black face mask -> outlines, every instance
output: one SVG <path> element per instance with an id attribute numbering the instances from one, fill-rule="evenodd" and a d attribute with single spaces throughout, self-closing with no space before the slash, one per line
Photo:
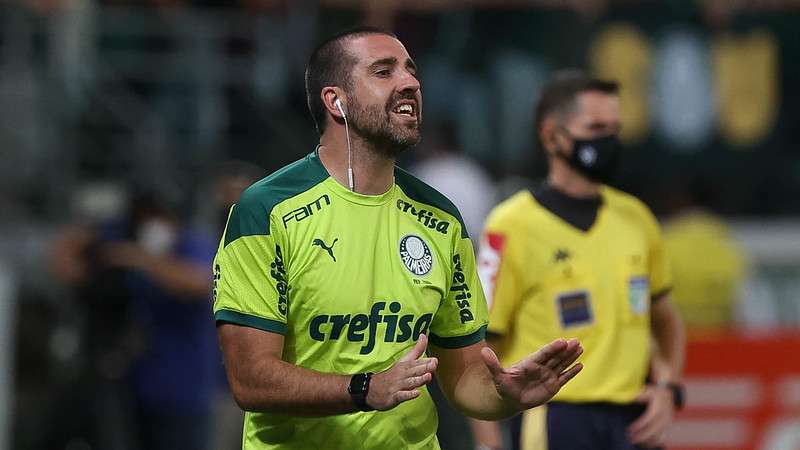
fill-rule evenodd
<path id="1" fill-rule="evenodd" d="M 561 157 L 572 167 L 580 173 L 595 182 L 606 183 L 612 179 L 617 169 L 622 148 L 622 144 L 617 134 L 611 134 L 603 137 L 592 139 L 578 139 L 570 136 L 573 141 L 572 153 L 569 158 L 558 152 L 557 154 Z"/>

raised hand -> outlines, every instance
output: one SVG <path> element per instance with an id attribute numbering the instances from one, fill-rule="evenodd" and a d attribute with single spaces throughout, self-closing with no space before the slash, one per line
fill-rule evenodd
<path id="1" fill-rule="evenodd" d="M 518 410 L 523 410 L 538 406 L 548 401 L 570 380 L 579 373 L 583 367 L 581 363 L 573 364 L 582 353 L 583 349 L 577 339 L 557 339 L 526 358 L 506 369 L 502 367 L 495 353 L 488 346 L 482 349 L 481 354 L 485 363 L 491 374 L 497 391 L 506 404 Z"/>
<path id="2" fill-rule="evenodd" d="M 424 354 L 428 342 L 427 337 L 423 333 L 419 338 L 414 348 L 391 367 L 385 371 L 377 374 L 372 377 L 366 400 L 367 404 L 374 409 L 383 411 L 391 409 L 401 403 L 418 397 L 421 393 L 419 388 L 431 382 L 435 371 L 438 365 L 438 359 L 434 357 L 428 358 L 420 358 Z"/>

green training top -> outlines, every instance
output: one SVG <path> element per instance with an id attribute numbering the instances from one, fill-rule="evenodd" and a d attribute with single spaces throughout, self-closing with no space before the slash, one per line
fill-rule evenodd
<path id="1" fill-rule="evenodd" d="M 412 349 L 420 334 L 427 333 L 432 344 L 446 348 L 460 348 L 483 340 L 487 321 L 486 301 L 476 272 L 473 248 L 457 209 L 443 195 L 397 167 L 393 186 L 383 195 L 371 196 L 351 192 L 329 176 L 315 152 L 254 184 L 244 192 L 238 204 L 233 207 L 214 264 L 214 312 L 217 323 L 227 322 L 285 335 L 283 357 L 286 362 L 325 373 L 346 374 L 383 371 Z M 319 418 L 294 417 L 288 414 L 251 412 L 245 414 L 243 449 L 439 449 L 436 434 L 438 418 L 429 393 L 423 388 L 423 395 L 385 412 L 362 412 Z"/>

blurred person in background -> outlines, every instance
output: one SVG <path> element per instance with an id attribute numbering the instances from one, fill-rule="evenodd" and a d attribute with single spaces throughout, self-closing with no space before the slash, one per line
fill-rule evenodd
<path id="1" fill-rule="evenodd" d="M 321 139 L 315 151 L 248 188 L 232 210 L 214 265 L 214 309 L 229 382 L 239 405 L 246 410 L 243 449 L 380 449 L 395 448 L 438 449 L 436 413 L 426 387 L 434 373 L 448 398 L 465 414 L 488 419 L 505 417 L 548 400 L 582 368 L 573 364 L 582 350 L 577 340 L 558 339 L 505 370 L 483 340 L 487 309 L 475 268 L 473 248 L 456 207 L 442 195 L 394 165 L 399 154 L 420 141 L 421 93 L 415 65 L 402 43 L 393 34 L 374 28 L 358 28 L 327 39 L 312 54 L 306 72 L 307 101 Z"/>
<path id="2" fill-rule="evenodd" d="M 214 233 L 220 236 L 223 232 L 232 206 L 237 202 L 242 192 L 256 181 L 266 176 L 265 170 L 257 165 L 245 161 L 237 160 L 229 160 L 220 164 L 213 176 L 214 181 L 212 186 L 216 220 L 215 221 L 216 228 Z"/>
<path id="3" fill-rule="evenodd" d="M 747 273 L 747 260 L 745 252 L 733 236 L 726 222 L 707 207 L 708 188 L 698 175 L 689 180 L 683 178 L 671 183 L 672 188 L 667 195 L 669 215 L 664 227 L 664 241 L 672 266 L 674 282 L 672 297 L 690 332 L 716 331 L 729 329 L 735 325 L 738 305 Z"/>
<path id="4" fill-rule="evenodd" d="M 487 215 L 496 202 L 494 183 L 483 167 L 462 153 L 457 145 L 455 133 L 452 124 L 444 123 L 426 133 L 426 138 L 420 155 L 422 159 L 409 169 L 411 173 L 443 194 L 455 204 L 462 216 L 470 236 L 476 236 L 480 233 Z"/>
<path id="5" fill-rule="evenodd" d="M 176 202 L 158 191 L 148 189 L 136 192 L 130 200 L 126 215 L 103 223 L 71 227 L 56 241 L 52 255 L 52 266 L 58 278 L 74 287 L 76 299 L 87 310 L 87 335 L 90 381 L 102 384 L 112 383 L 118 387 L 114 396 L 129 419 L 128 439 L 115 436 L 99 439 L 96 448 L 173 449 L 203 449 L 206 445 L 211 408 L 211 399 L 215 386 L 215 366 L 220 361 L 213 357 L 215 346 L 212 322 L 208 318 L 210 307 L 211 275 L 208 268 L 214 253 L 213 241 L 207 236 L 188 229 L 180 218 Z M 100 435 L 110 416 L 100 407 L 94 425 Z"/>
<path id="6" fill-rule="evenodd" d="M 587 450 L 592 449 L 623 450 L 660 447 L 677 406 L 682 402 L 681 374 L 684 357 L 685 338 L 682 324 L 670 300 L 671 276 L 659 225 L 647 207 L 636 198 L 606 185 L 614 172 L 621 149 L 618 134 L 621 129 L 617 83 L 591 78 L 578 71 L 559 72 L 544 88 L 536 109 L 535 131 L 548 160 L 548 178 L 537 189 L 521 191 L 495 208 L 487 221 L 479 259 L 479 269 L 490 309 L 489 342 L 506 363 L 558 336 L 576 336 L 586 345 L 585 370 L 544 406 L 524 413 L 521 440 L 523 449 Z M 502 445 L 497 423 L 473 422 L 478 447 L 494 449 Z"/>
<path id="7" fill-rule="evenodd" d="M 132 323 L 128 308 L 129 302 L 120 272 L 103 264 L 99 259 L 95 230 L 100 224 L 118 221 L 126 214 L 128 195 L 125 187 L 118 183 L 105 181 L 91 181 L 81 186 L 71 194 L 70 209 L 74 222 L 58 229 L 49 251 L 50 272 L 64 288 L 74 320 L 71 334 L 80 345 L 76 345 L 77 367 L 66 389 L 54 395 L 54 404 L 73 404 L 70 414 L 66 417 L 56 408 L 57 415 L 47 422 L 52 424 L 43 440 L 48 448 L 64 448 L 78 442 L 84 442 L 91 448 L 126 449 L 130 425 L 123 416 L 128 407 L 124 402 L 123 376 L 132 354 L 138 352 L 139 331 Z"/>
<path id="8" fill-rule="evenodd" d="M 218 237 L 222 235 L 231 209 L 246 188 L 266 175 L 264 169 L 254 164 L 239 160 L 229 160 L 220 164 L 214 171 L 212 178 L 213 217 L 214 227 L 213 234 Z M 236 403 L 230 391 L 224 372 L 224 365 L 218 364 L 218 387 L 213 404 L 213 420 L 209 450 L 229 450 L 241 448 L 242 436 L 243 413 Z M 221 360 L 221 354 L 216 353 L 217 358 Z"/>

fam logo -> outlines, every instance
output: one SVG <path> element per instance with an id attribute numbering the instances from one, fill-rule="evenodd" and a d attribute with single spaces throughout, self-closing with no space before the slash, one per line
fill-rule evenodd
<path id="1" fill-rule="evenodd" d="M 282 217 L 283 223 L 285 228 L 288 228 L 288 223 L 292 221 L 300 222 L 308 218 L 313 216 L 315 212 L 319 212 L 324 208 L 331 205 L 331 200 L 327 194 L 323 194 L 322 196 L 304 206 L 298 208 L 289 212 Z"/>
<path id="2" fill-rule="evenodd" d="M 408 235 L 403 237 L 400 241 L 399 251 L 400 257 L 407 269 L 415 275 L 420 276 L 426 275 L 431 271 L 433 264 L 433 259 L 430 249 L 423 239 L 415 235 Z"/>

